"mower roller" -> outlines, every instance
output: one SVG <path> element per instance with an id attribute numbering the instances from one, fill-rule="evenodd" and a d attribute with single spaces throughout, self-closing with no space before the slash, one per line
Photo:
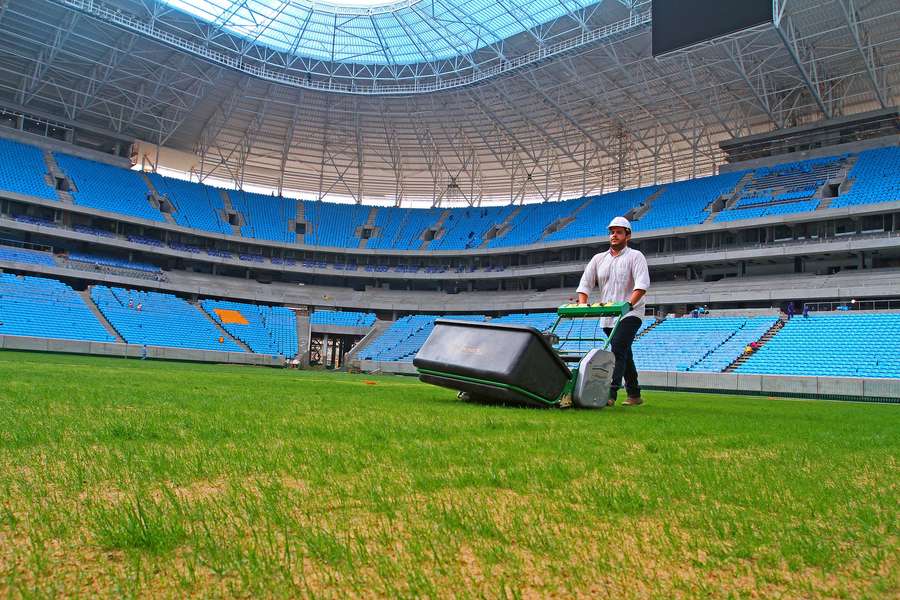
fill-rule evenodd
<path id="1" fill-rule="evenodd" d="M 610 339 L 597 336 L 599 322 L 595 323 L 592 334 L 585 338 L 580 332 L 573 338 L 573 325 L 563 337 L 556 336 L 560 324 L 590 318 L 617 316 L 613 332 L 629 309 L 627 302 L 602 304 L 567 304 L 557 308 L 557 319 L 549 330 L 543 333 L 532 327 L 525 326 L 437 319 L 433 330 L 413 361 L 421 381 L 459 391 L 460 398 L 482 403 L 546 407 L 562 407 L 601 408 L 606 406 L 615 357 L 607 349 Z M 592 348 L 584 354 L 576 353 L 567 354 L 553 347 L 557 341 L 563 346 L 568 342 L 599 342 L 605 340 L 603 348 Z"/>

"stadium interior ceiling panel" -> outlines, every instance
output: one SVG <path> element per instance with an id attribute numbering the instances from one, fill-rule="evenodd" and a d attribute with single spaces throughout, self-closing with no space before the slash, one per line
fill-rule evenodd
<path id="1" fill-rule="evenodd" d="M 6 108 L 196 153 L 201 176 L 303 192 L 305 197 L 448 205 L 547 200 L 713 173 L 723 159 L 719 141 L 897 104 L 900 87 L 900 7 L 892 0 L 781 0 L 775 22 L 657 59 L 650 57 L 650 3 L 625 1 L 529 3 L 421 0 L 359 10 L 293 0 L 192 2 L 192 12 L 179 9 L 176 1 L 0 0 L 0 104 Z M 421 19 L 414 28 L 381 26 Z"/>

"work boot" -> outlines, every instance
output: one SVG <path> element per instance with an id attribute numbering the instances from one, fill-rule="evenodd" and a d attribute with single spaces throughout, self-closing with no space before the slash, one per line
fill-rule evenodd
<path id="1" fill-rule="evenodd" d="M 642 405 L 643 401 L 642 397 L 638 396 L 629 396 L 623 403 L 623 405 L 628 406 L 633 406 Z"/>

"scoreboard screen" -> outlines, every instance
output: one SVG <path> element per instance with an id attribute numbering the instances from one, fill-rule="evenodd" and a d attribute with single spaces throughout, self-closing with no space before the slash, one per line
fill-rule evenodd
<path id="1" fill-rule="evenodd" d="M 652 56 L 657 56 L 761 24 L 773 21 L 773 0 L 652 0 Z"/>

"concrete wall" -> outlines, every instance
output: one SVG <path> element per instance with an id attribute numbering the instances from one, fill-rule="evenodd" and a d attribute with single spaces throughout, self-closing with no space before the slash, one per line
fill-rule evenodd
<path id="1" fill-rule="evenodd" d="M 99 355 L 129 358 L 140 358 L 142 351 L 142 345 L 118 343 L 105 343 L 74 340 L 52 339 L 18 336 L 0 335 L 0 349 Z M 148 358 L 153 359 L 240 364 L 281 367 L 284 362 L 284 357 L 270 355 L 186 349 L 152 346 L 147 346 Z"/>
<path id="2" fill-rule="evenodd" d="M 900 379 L 880 379 L 759 375 L 749 375 L 730 373 L 706 373 L 645 371 L 639 374 L 642 387 L 726 393 L 770 395 L 804 397 L 815 396 L 865 400 L 870 399 L 900 403 Z M 365 361 L 360 361 L 362 370 L 366 372 L 376 371 L 403 374 L 415 374 L 415 369 L 411 363 Z"/>

